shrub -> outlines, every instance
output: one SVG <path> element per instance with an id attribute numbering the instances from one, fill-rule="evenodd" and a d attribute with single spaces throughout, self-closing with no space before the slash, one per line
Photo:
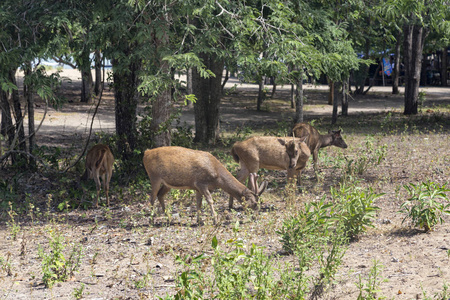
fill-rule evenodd
<path id="1" fill-rule="evenodd" d="M 82 246 L 72 245 L 72 250 L 67 259 L 63 253 L 66 247 L 64 243 L 64 238 L 60 235 L 50 230 L 50 235 L 51 239 L 49 243 L 50 249 L 46 254 L 41 246 L 39 249 L 39 256 L 42 260 L 43 282 L 46 287 L 50 288 L 57 282 L 62 282 L 68 280 L 79 268 L 82 255 Z"/>
<path id="2" fill-rule="evenodd" d="M 332 215 L 341 225 L 349 238 L 356 238 L 358 234 L 365 232 L 368 227 L 373 227 L 373 221 L 379 208 L 380 207 L 374 206 L 374 200 L 382 196 L 383 194 L 377 194 L 373 192 L 372 188 L 365 190 L 354 185 L 349 185 L 341 184 L 340 189 L 331 188 L 332 198 L 336 204 L 333 206 Z"/>
<path id="3" fill-rule="evenodd" d="M 433 182 L 428 181 L 417 185 L 411 183 L 408 185 L 404 185 L 404 187 L 407 191 L 409 195 L 407 201 L 402 204 L 399 212 L 406 213 L 406 215 L 402 222 L 409 218 L 412 220 L 413 225 L 420 228 L 424 228 L 425 232 L 431 231 L 437 223 L 443 223 L 444 221 L 442 217 L 445 214 L 449 214 L 450 203 L 441 203 L 442 200 L 448 202 L 449 200 L 446 192 L 450 191 L 447 187 L 447 183 L 441 186 Z"/>

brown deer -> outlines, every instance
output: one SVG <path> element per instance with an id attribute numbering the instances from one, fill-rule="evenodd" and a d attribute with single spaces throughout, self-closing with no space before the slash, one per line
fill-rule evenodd
<path id="1" fill-rule="evenodd" d="M 178 189 L 191 189 L 196 191 L 197 217 L 198 224 L 201 224 L 200 213 L 203 194 L 210 207 L 212 215 L 214 219 L 214 224 L 217 224 L 217 215 L 214 209 L 210 190 L 220 188 L 232 196 L 237 198 L 242 202 L 242 197 L 245 198 L 251 208 L 257 209 L 258 205 L 258 198 L 267 186 L 267 182 L 262 183 L 260 187 L 257 188 L 255 174 L 252 174 L 252 183 L 249 189 L 235 178 L 214 156 L 207 152 L 179 147 L 171 146 L 146 150 L 143 158 L 143 162 L 152 186 L 150 203 L 153 207 L 156 197 L 159 200 L 162 210 L 165 211 L 164 196 L 169 192 L 171 188 Z"/>
<path id="2" fill-rule="evenodd" d="M 287 141 L 283 138 L 267 136 L 256 136 L 240 142 L 236 142 L 231 149 L 231 153 L 235 161 L 240 164 L 240 170 L 238 171 L 237 178 L 240 182 L 244 182 L 247 177 L 252 173 L 256 173 L 261 168 L 272 170 L 287 170 L 287 175 L 288 183 L 305 167 L 311 153 L 308 147 L 305 143 L 306 137 L 299 139 L 293 138 Z M 230 196 L 229 205 L 230 210 L 233 206 L 233 198 Z"/>
<path id="3" fill-rule="evenodd" d="M 309 124 L 304 122 L 295 124 L 292 131 L 295 136 L 299 138 L 303 137 L 308 136 L 306 143 L 311 151 L 313 159 L 314 164 L 313 165 L 316 178 L 317 178 L 318 168 L 317 164 L 318 154 L 319 149 L 330 146 L 336 146 L 344 149 L 348 147 L 341 135 L 341 130 L 335 131 L 331 131 L 325 135 L 321 135 L 318 130 Z"/>
<path id="4" fill-rule="evenodd" d="M 97 199 L 96 206 L 98 209 L 99 194 L 101 187 L 100 180 L 100 176 L 102 179 L 103 187 L 105 191 L 107 200 L 107 204 L 109 207 L 109 183 L 111 179 L 114 161 L 114 157 L 108 146 L 103 144 L 97 144 L 92 147 L 88 152 L 86 156 L 85 171 L 80 180 L 94 179 L 96 184 L 97 194 Z"/>

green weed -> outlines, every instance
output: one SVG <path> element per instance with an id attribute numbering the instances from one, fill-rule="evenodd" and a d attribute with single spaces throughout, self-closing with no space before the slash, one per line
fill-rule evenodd
<path id="1" fill-rule="evenodd" d="M 364 283 L 363 279 L 360 273 L 359 280 L 356 284 L 359 290 L 358 300 L 372 300 L 385 299 L 385 297 L 377 296 L 380 291 L 380 287 L 381 283 L 385 282 L 388 280 L 381 278 L 384 267 L 379 261 L 375 259 L 368 275 Z"/>
<path id="2" fill-rule="evenodd" d="M 374 206 L 374 201 L 384 194 L 377 194 L 373 192 L 372 188 L 365 190 L 354 185 L 349 185 L 341 184 L 340 189 L 331 188 L 332 199 L 335 204 L 332 209 L 332 216 L 342 225 L 344 230 L 349 238 L 356 238 L 361 233 L 365 232 L 368 227 L 373 227 L 372 223 L 375 217 L 379 207 Z"/>
<path id="3" fill-rule="evenodd" d="M 82 256 L 82 249 L 81 245 L 71 244 L 72 249 L 67 258 L 64 256 L 64 252 L 67 247 L 63 236 L 50 229 L 49 232 L 50 233 L 49 250 L 45 252 L 43 248 L 40 245 L 38 252 L 39 256 L 42 260 L 43 282 L 46 287 L 50 288 L 57 282 L 62 282 L 67 280 L 72 277 L 75 272 L 79 270 Z"/>
<path id="4" fill-rule="evenodd" d="M 446 184 L 440 186 L 436 183 L 428 181 L 416 185 L 412 183 L 403 186 L 408 191 L 409 197 L 401 206 L 400 213 L 405 213 L 406 215 L 402 222 L 402 223 L 407 219 L 411 219 L 414 227 L 424 228 L 425 232 L 432 230 L 435 225 L 439 223 L 443 223 L 444 221 L 442 217 L 445 214 L 450 214 L 450 205 L 446 192 L 450 191 Z M 447 203 L 442 203 L 443 201 Z"/>

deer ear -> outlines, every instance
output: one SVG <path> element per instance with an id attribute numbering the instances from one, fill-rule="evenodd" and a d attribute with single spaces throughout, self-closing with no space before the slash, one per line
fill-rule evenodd
<path id="1" fill-rule="evenodd" d="M 309 134 L 305 136 L 301 138 L 300 137 L 300 142 L 306 142 L 307 138 L 308 140 L 309 135 Z"/>
<path id="2" fill-rule="evenodd" d="M 280 139 L 277 139 L 280 144 L 284 146 L 286 143 L 287 142 L 283 139 L 279 138 Z"/>

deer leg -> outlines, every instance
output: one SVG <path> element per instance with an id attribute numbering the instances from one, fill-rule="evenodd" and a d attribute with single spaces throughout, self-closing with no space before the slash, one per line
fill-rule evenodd
<path id="1" fill-rule="evenodd" d="M 109 198 L 109 185 L 112 175 L 112 171 L 108 173 L 106 173 L 105 188 L 107 200 L 107 204 L 109 208 L 110 203 Z"/>
<path id="2" fill-rule="evenodd" d="M 150 197 L 150 203 L 153 208 L 154 204 L 154 203 L 157 197 L 158 192 L 159 192 L 162 181 L 160 179 L 156 178 L 154 180 L 150 179 L 151 184 L 152 188 L 151 194 Z"/>
<path id="3" fill-rule="evenodd" d="M 170 187 L 167 186 L 163 184 L 161 188 L 159 190 L 157 194 L 157 197 L 159 201 L 163 212 L 165 213 L 165 207 L 164 198 L 166 194 L 170 191 Z"/>
<path id="4" fill-rule="evenodd" d="M 197 217 L 197 224 L 200 225 L 201 223 L 201 218 L 200 213 L 201 215 L 202 198 L 203 195 L 198 191 L 196 191 L 196 199 Z"/>
<path id="5" fill-rule="evenodd" d="M 97 194 L 96 206 L 98 209 L 99 195 L 101 187 L 99 176 L 98 172 L 97 171 L 95 175 L 94 173 L 94 180 L 96 184 Z"/>
<path id="6" fill-rule="evenodd" d="M 318 149 L 315 149 L 312 154 L 313 158 L 313 163 L 314 171 L 316 179 L 318 179 L 318 167 L 317 163 L 318 159 Z"/>
<path id="7" fill-rule="evenodd" d="M 214 209 L 213 200 L 211 195 L 207 187 L 203 187 L 199 189 L 200 193 L 201 193 L 206 196 L 205 197 L 206 200 L 210 206 L 210 207 L 214 222 L 214 224 L 215 226 L 218 222 L 217 215 Z M 197 201 L 197 205 L 198 207 L 198 203 Z M 200 209 L 199 206 L 198 209 Z"/>

